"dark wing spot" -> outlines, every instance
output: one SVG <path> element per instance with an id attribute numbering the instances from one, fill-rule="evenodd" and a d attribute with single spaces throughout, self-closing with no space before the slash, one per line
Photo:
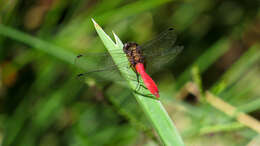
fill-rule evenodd
<path id="1" fill-rule="evenodd" d="M 81 54 L 77 55 L 77 58 L 79 58 L 83 56 L 84 55 Z"/>
<path id="2" fill-rule="evenodd" d="M 80 77 L 84 75 L 85 74 L 80 73 L 82 74 L 78 74 L 77 77 Z"/>

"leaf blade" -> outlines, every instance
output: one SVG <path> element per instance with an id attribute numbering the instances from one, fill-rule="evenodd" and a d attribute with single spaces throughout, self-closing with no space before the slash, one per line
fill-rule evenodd
<path id="1" fill-rule="evenodd" d="M 168 145 L 183 146 L 184 144 L 181 137 L 178 132 L 175 126 L 160 101 L 156 99 L 143 96 L 144 95 L 150 94 L 148 90 L 141 88 L 138 92 L 142 93 L 142 95 L 137 93 L 133 93 L 137 101 L 145 113 L 148 118 L 151 122 L 154 128 L 160 137 L 163 143 L 168 146 Z M 98 34 L 105 46 L 108 50 L 116 64 L 121 61 L 121 62 L 128 59 L 127 58 L 122 56 L 124 54 L 122 53 L 115 54 L 110 50 L 115 50 L 123 52 L 122 48 L 123 44 L 119 38 L 114 34 L 116 42 L 116 43 L 113 42 L 96 22 L 92 19 L 93 22 L 96 30 Z M 131 75 L 135 75 L 135 74 L 130 68 L 129 70 L 123 69 L 119 69 L 120 71 L 127 81 L 130 87 L 134 90 L 135 90 L 137 83 L 131 80 L 127 80 L 127 76 L 131 74 Z M 121 55 L 120 57 L 117 55 Z"/>

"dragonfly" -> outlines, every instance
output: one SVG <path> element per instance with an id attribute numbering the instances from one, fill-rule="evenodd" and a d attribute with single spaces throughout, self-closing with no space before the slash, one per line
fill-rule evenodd
<path id="1" fill-rule="evenodd" d="M 127 69 L 131 69 L 135 72 L 136 76 L 132 78 L 139 83 L 140 77 L 142 78 L 144 85 L 150 92 L 154 96 L 158 98 L 160 97 L 158 88 L 156 84 L 151 77 L 151 75 L 159 71 L 164 66 L 168 63 L 174 60 L 180 53 L 183 49 L 183 46 L 176 45 L 177 36 L 175 30 L 172 28 L 170 28 L 165 31 L 161 33 L 153 39 L 148 41 L 142 45 L 138 45 L 137 43 L 133 42 L 126 42 L 123 47 L 124 56 L 127 57 L 127 62 L 123 62 L 119 64 L 115 65 L 113 60 L 109 53 L 93 53 L 79 54 L 76 58 L 75 62 L 80 64 L 80 66 L 86 66 L 87 72 L 79 73 L 78 76 L 80 78 L 88 78 L 94 75 L 99 74 L 102 78 L 106 79 L 111 78 L 109 79 L 118 81 L 120 77 L 120 73 L 118 69 L 121 68 Z M 95 62 L 90 65 L 91 59 Z"/>

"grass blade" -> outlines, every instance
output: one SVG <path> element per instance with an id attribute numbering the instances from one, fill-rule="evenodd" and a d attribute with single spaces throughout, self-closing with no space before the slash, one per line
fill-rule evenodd
<path id="1" fill-rule="evenodd" d="M 184 144 L 177 130 L 169 116 L 160 101 L 155 99 L 146 97 L 136 93 L 134 93 L 136 99 L 140 106 L 144 111 L 146 115 L 151 122 L 153 127 L 156 131 L 164 144 L 165 145 L 183 146 Z M 111 55 L 116 65 L 120 62 L 127 61 L 127 58 L 122 56 L 123 54 L 123 49 L 122 51 L 123 45 L 120 39 L 114 34 L 116 42 L 116 43 L 113 42 L 111 38 L 107 35 L 97 23 L 92 19 L 93 22 L 95 27 L 98 34 L 108 51 Z M 131 80 L 127 80 L 129 75 L 134 76 L 135 76 L 135 73 L 130 69 L 128 70 L 124 69 L 120 69 L 121 74 L 124 76 L 127 81 L 129 85 L 133 90 L 136 88 L 137 84 L 136 82 Z M 142 88 L 138 92 L 142 93 L 144 95 L 150 94 L 147 90 Z M 117 52 L 122 52 L 122 53 L 112 53 L 116 51 Z"/>
<path id="2" fill-rule="evenodd" d="M 35 48 L 36 49 L 43 52 L 47 53 L 60 59 L 71 64 L 75 63 L 73 62 L 77 54 L 73 54 L 73 53 L 68 51 L 63 48 L 59 47 L 47 42 L 42 40 L 38 38 L 22 32 L 14 29 L 10 27 L 0 24 L 0 35 L 11 38 L 15 40 L 23 43 Z"/>
<path id="3" fill-rule="evenodd" d="M 223 38 L 219 40 L 216 43 L 206 51 L 192 64 L 183 72 L 179 78 L 178 78 L 176 87 L 179 88 L 181 88 L 185 83 L 191 79 L 191 75 L 190 73 L 193 66 L 197 66 L 200 70 L 201 74 L 202 73 L 212 64 L 221 56 L 228 50 L 229 46 L 229 42 L 227 38 Z"/>
<path id="4" fill-rule="evenodd" d="M 228 71 L 226 71 L 224 75 L 221 78 L 211 89 L 214 93 L 219 93 L 229 85 L 230 85 L 243 76 L 243 74 L 251 68 L 252 68 L 253 65 L 257 63 L 257 62 L 260 58 L 260 50 L 259 52 L 260 45 L 258 44 L 257 44 L 253 46 L 246 52 L 230 67 Z"/>

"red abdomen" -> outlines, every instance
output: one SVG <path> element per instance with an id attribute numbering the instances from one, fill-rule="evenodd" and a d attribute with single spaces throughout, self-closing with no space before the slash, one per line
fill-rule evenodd
<path id="1" fill-rule="evenodd" d="M 146 87 L 147 87 L 150 92 L 158 98 L 160 97 L 159 92 L 157 86 L 150 76 L 145 72 L 145 69 L 143 63 L 137 63 L 135 67 L 137 72 L 140 74 Z"/>

